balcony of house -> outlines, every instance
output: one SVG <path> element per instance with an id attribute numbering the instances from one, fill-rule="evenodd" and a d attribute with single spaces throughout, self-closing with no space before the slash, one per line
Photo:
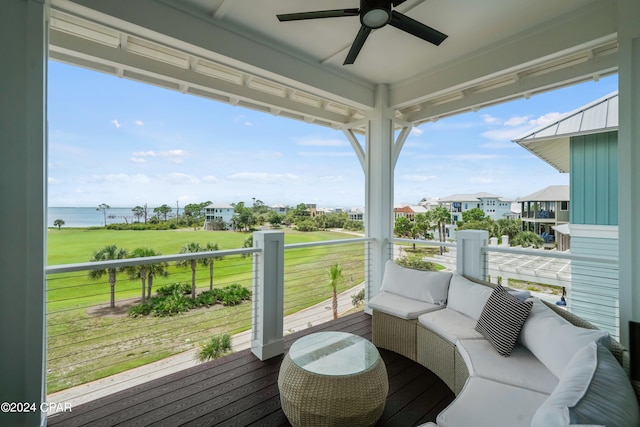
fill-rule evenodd
<path id="1" fill-rule="evenodd" d="M 372 317 L 352 305 L 370 277 L 368 253 L 374 239 L 361 238 L 280 246 L 254 235 L 255 247 L 249 248 L 143 259 L 48 267 L 48 402 L 73 402 L 73 412 L 50 413 L 48 426 L 122 425 L 290 425 L 281 407 L 277 378 L 284 357 L 295 341 L 317 332 L 340 330 L 371 340 Z M 389 257 L 395 259 L 418 254 L 423 261 L 431 261 L 437 268 L 454 271 L 465 262 L 480 266 L 480 278 L 522 289 L 553 303 L 564 301 L 567 311 L 578 310 L 581 315 L 617 337 L 618 318 L 614 288 L 617 277 L 617 260 L 583 257 L 561 252 L 514 248 L 488 240 L 476 250 L 459 251 L 458 244 L 396 238 L 389 246 Z M 454 400 L 454 394 L 445 383 L 425 367 L 389 350 L 378 349 L 388 374 L 389 391 L 379 425 L 415 425 L 435 420 L 437 415 Z M 168 264 L 170 277 L 154 279 L 154 290 L 176 283 L 188 283 L 169 295 L 190 307 L 192 276 L 196 281 L 196 299 L 206 300 L 209 289 L 250 289 L 249 300 L 226 298 L 236 303 L 225 305 L 223 298 L 179 314 L 159 315 L 161 308 L 154 308 L 146 315 L 138 308 L 143 291 L 140 279 L 128 281 L 128 277 L 142 265 Z M 225 353 L 222 343 L 216 346 L 224 356 L 200 364 L 195 359 L 212 337 L 230 334 L 233 353 Z M 337 289 L 339 317 L 334 321 L 330 269 L 337 264 L 343 268 Z M 109 268 L 118 269 L 115 290 L 115 310 L 110 308 Z M 270 277 L 282 275 L 282 299 L 278 302 L 277 292 Z M 101 280 L 88 279 L 90 271 L 105 270 Z M 191 260 L 197 261 L 193 275 Z M 595 284 L 606 283 L 606 289 Z"/>

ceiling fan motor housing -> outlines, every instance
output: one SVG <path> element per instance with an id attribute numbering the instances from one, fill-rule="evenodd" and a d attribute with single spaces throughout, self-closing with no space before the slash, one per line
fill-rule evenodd
<path id="1" fill-rule="evenodd" d="M 391 13 L 391 2 L 387 0 L 360 0 L 360 18 L 361 24 L 368 28 L 375 29 L 383 27 L 390 22 L 392 14 Z"/>

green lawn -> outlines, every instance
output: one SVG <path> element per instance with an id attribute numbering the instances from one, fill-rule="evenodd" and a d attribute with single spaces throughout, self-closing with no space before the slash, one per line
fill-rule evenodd
<path id="1" fill-rule="evenodd" d="M 74 386 L 164 358 L 171 355 L 197 347 L 199 342 L 221 332 L 238 333 L 251 327 L 251 302 L 225 308 L 221 306 L 195 310 L 172 317 L 155 317 L 131 318 L 126 315 L 126 306 L 139 300 L 141 284 L 139 280 L 130 280 L 125 273 L 118 273 L 116 288 L 116 300 L 121 308 L 115 316 L 105 305 L 109 300 L 109 285 L 106 275 L 100 280 L 90 280 L 85 272 L 52 275 L 48 276 L 48 393 Z M 96 249 L 112 243 L 129 250 L 145 245 L 164 254 L 178 253 L 184 244 L 190 241 L 218 243 L 222 250 L 241 247 L 249 233 L 190 231 L 124 231 L 116 230 L 50 229 L 48 235 L 49 265 L 86 262 Z M 362 243 L 343 246 L 334 246 L 298 249 L 285 251 L 285 314 L 289 314 L 332 297 L 325 269 L 329 264 L 338 261 L 343 264 L 345 280 L 337 287 L 340 292 L 358 284 L 364 279 L 364 252 Z M 230 256 L 215 262 L 214 286 L 220 287 L 236 283 L 250 288 L 252 283 L 252 257 Z M 350 238 L 351 236 L 340 233 L 323 232 L 303 233 L 285 229 L 285 244 Z M 155 279 L 154 288 L 177 281 L 190 282 L 191 270 L 170 265 L 168 277 Z M 199 291 L 209 288 L 209 270 L 199 264 L 196 279 Z"/>

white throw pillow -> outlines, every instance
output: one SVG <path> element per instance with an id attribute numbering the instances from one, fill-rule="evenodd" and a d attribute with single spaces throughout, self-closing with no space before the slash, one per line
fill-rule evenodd
<path id="1" fill-rule="evenodd" d="M 640 426 L 640 409 L 633 389 L 626 374 L 614 356 L 604 347 L 593 342 L 578 350 L 565 369 L 556 388 L 544 403 L 538 408 L 532 420 L 531 427 L 604 425 L 613 426 Z"/>
<path id="2" fill-rule="evenodd" d="M 409 298 L 434 304 L 443 305 L 447 300 L 449 284 L 452 274 L 446 272 L 424 271 L 407 268 L 399 265 L 388 259 L 385 265 L 385 270 L 381 290 Z"/>
<path id="3" fill-rule="evenodd" d="M 448 299 L 447 303 L 447 307 L 466 315 L 477 321 L 480 317 L 484 307 L 487 301 L 493 292 L 493 288 L 473 282 L 458 274 L 454 274 L 450 282 Z"/>
<path id="4" fill-rule="evenodd" d="M 608 332 L 597 329 L 588 329 L 575 326 L 555 313 L 537 298 L 532 298 L 533 304 L 530 314 L 523 326 L 520 335 L 521 343 L 533 353 L 555 376 L 560 378 L 566 366 L 579 349 L 592 342 L 599 342 L 608 346 Z"/>

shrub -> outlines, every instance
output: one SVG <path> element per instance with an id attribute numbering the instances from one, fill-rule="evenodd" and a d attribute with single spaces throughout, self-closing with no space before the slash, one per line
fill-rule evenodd
<path id="1" fill-rule="evenodd" d="M 414 255 L 410 256 L 405 256 L 398 259 L 395 262 L 399 265 L 410 268 L 419 270 L 432 271 L 437 271 L 436 264 L 432 263 L 433 262 L 424 261 L 420 255 Z"/>
<path id="2" fill-rule="evenodd" d="M 171 295 L 176 291 L 177 291 L 183 294 L 187 295 L 191 293 L 191 285 L 185 282 L 181 283 L 177 282 L 158 288 L 156 292 L 160 295 L 165 296 Z"/>
<path id="3" fill-rule="evenodd" d="M 206 291 L 197 296 L 196 301 L 196 306 L 211 306 L 216 304 L 220 298 L 220 290 L 216 288 L 215 289 Z"/>
<path id="4" fill-rule="evenodd" d="M 357 294 L 351 295 L 352 300 L 352 304 L 354 307 L 358 307 L 360 305 L 364 303 L 365 293 L 365 289 L 361 289 Z"/>
<path id="5" fill-rule="evenodd" d="M 202 345 L 196 354 L 196 359 L 201 362 L 212 360 L 220 357 L 226 353 L 232 351 L 231 337 L 227 332 L 220 336 L 215 336 L 211 338 Z"/>
<path id="6" fill-rule="evenodd" d="M 194 306 L 194 302 L 183 294 L 176 290 L 173 294 L 162 299 L 158 299 L 153 305 L 152 314 L 158 317 L 170 316 L 188 311 Z"/>
<path id="7" fill-rule="evenodd" d="M 153 307 L 151 303 L 149 302 L 131 306 L 128 312 L 129 316 L 134 317 L 140 317 L 149 315 L 151 312 Z"/>

